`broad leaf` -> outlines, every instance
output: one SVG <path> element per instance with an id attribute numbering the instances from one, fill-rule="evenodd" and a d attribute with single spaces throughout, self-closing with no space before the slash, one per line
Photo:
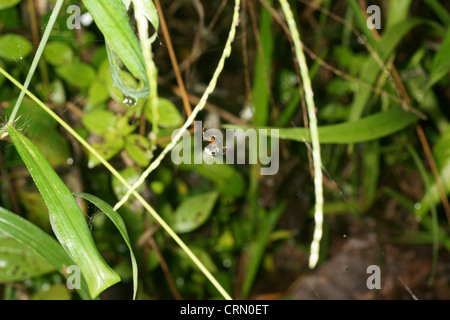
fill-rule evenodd
<path id="1" fill-rule="evenodd" d="M 173 217 L 173 229 L 177 232 L 181 233 L 185 233 L 190 232 L 201 226 L 209 217 L 218 196 L 218 192 L 211 192 L 192 196 L 184 200 L 176 210 Z"/>
<path id="2" fill-rule="evenodd" d="M 73 193 L 89 201 L 99 208 L 100 210 L 104 212 L 117 228 L 121 234 L 128 247 L 130 251 L 131 260 L 133 272 L 133 284 L 134 288 L 133 295 L 133 299 L 137 298 L 136 297 L 138 281 L 138 272 L 136 260 L 134 254 L 130 240 L 128 236 L 127 230 L 124 222 L 121 216 L 107 203 L 99 198 L 87 193 Z"/>
<path id="3" fill-rule="evenodd" d="M 93 299 L 104 290 L 114 284 L 121 280 L 120 278 L 106 263 L 95 245 L 84 217 L 77 203 L 68 189 L 41 153 L 25 136 L 12 126 L 8 125 L 8 132 L 19 154 L 27 167 L 47 206 L 48 207 L 53 230 L 61 244 L 71 258 L 79 267 L 86 280 L 89 292 Z"/>
<path id="4" fill-rule="evenodd" d="M 27 220 L 5 209 L 0 207 L 0 231 L 23 245 L 21 246 L 35 252 L 50 263 L 58 271 L 65 276 L 67 275 L 65 272 L 66 268 L 74 263 L 56 240 Z M 85 285 L 82 285 L 78 292 L 83 299 L 91 299 Z M 82 284 L 84 284 L 84 278 L 82 278 Z"/>
<path id="5" fill-rule="evenodd" d="M 7 34 L 0 37 L 0 56 L 7 59 L 14 60 L 18 61 L 23 59 L 30 54 L 33 48 L 31 42 L 24 37 L 20 35 L 14 34 Z"/>

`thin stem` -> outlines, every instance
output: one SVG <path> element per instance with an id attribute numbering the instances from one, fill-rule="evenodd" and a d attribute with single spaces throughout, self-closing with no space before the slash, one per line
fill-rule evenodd
<path id="1" fill-rule="evenodd" d="M 285 0 L 280 0 L 281 7 L 287 21 L 288 26 L 294 42 L 295 50 L 301 73 L 307 107 L 312 145 L 312 151 L 314 171 L 314 178 L 315 196 L 316 200 L 314 217 L 315 219 L 315 226 L 311 248 L 309 263 L 310 269 L 314 268 L 317 264 L 319 256 L 320 244 L 323 232 L 323 195 L 322 166 L 316 114 L 315 111 L 315 106 L 312 88 L 309 76 L 308 65 L 307 67 L 305 56 L 302 49 L 302 43 L 300 39 L 300 35 L 295 22 L 289 3 Z"/>
<path id="2" fill-rule="evenodd" d="M 25 95 L 25 90 L 28 89 L 30 83 L 46 45 L 54 24 L 57 18 L 61 8 L 64 0 L 58 0 L 53 10 L 48 23 L 37 50 L 28 73 L 22 90 L 9 118 L 8 123 L 11 124 L 15 121 L 16 117 L 22 101 Z"/>
<path id="3" fill-rule="evenodd" d="M 149 81 L 149 100 L 152 113 L 152 130 L 150 140 L 150 145 L 151 151 L 156 144 L 156 141 L 158 137 L 159 131 L 158 125 L 159 121 L 158 102 L 158 93 L 157 91 L 158 87 L 157 82 L 158 74 L 157 69 L 152 57 L 151 44 L 151 39 L 149 39 L 148 26 L 148 21 L 143 13 L 143 9 L 140 8 L 140 2 L 135 2 L 135 16 L 138 27 L 138 31 L 146 67 L 147 77 Z"/>
<path id="4" fill-rule="evenodd" d="M 191 115 L 192 111 L 191 107 L 181 74 L 177 60 L 168 30 L 163 13 L 159 0 L 155 0 L 155 4 L 157 9 L 160 21 L 161 28 L 167 47 L 169 55 L 173 68 L 178 86 L 179 86 L 184 108 L 187 116 L 189 117 Z"/>

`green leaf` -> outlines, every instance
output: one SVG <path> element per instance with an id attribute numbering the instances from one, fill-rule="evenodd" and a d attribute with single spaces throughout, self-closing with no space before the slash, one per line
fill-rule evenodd
<path id="1" fill-rule="evenodd" d="M 148 166 L 152 153 L 150 149 L 150 144 L 149 140 L 142 136 L 138 134 L 133 134 L 125 137 L 125 149 L 128 154 L 139 166 L 144 167 Z"/>
<path id="2" fill-rule="evenodd" d="M 83 89 L 88 87 L 95 78 L 95 72 L 93 68 L 89 65 L 85 63 L 80 62 L 77 62 L 61 66 L 56 69 L 56 73 L 64 80 L 69 84 Z"/>
<path id="3" fill-rule="evenodd" d="M 409 10 L 411 4 L 411 0 L 398 0 L 394 1 L 390 1 L 389 4 L 389 13 L 387 18 L 386 29 L 388 29 L 396 24 L 401 22 L 405 20 L 408 16 Z"/>
<path id="4" fill-rule="evenodd" d="M 263 49 L 257 51 L 258 54 L 256 59 L 254 77 L 254 84 L 252 90 L 253 103 L 255 107 L 254 120 L 255 125 L 266 125 L 268 120 L 269 114 L 270 91 L 269 88 L 271 84 L 271 67 L 274 44 L 274 33 L 272 30 L 272 18 L 268 10 L 263 5 L 261 8 L 261 19 L 259 27 L 260 39 L 260 48 Z M 267 3 L 272 4 L 272 0 Z"/>
<path id="5" fill-rule="evenodd" d="M 30 54 L 33 48 L 31 42 L 24 37 L 20 35 L 14 34 L 7 34 L 0 37 L 0 57 L 2 57 L 11 60 L 21 60 Z"/>
<path id="6" fill-rule="evenodd" d="M 173 103 L 169 100 L 164 98 L 158 98 L 158 104 L 157 108 L 159 116 L 158 125 L 163 128 L 174 128 L 179 127 L 183 123 L 183 119 L 180 113 Z M 145 106 L 144 113 L 147 119 L 151 122 L 153 118 L 151 105 L 149 99 Z"/>
<path id="7" fill-rule="evenodd" d="M 107 217 L 111 220 L 120 232 L 130 251 L 131 260 L 133 273 L 133 284 L 134 288 L 133 295 L 133 299 L 137 298 L 136 297 L 138 282 L 138 272 L 136 260 L 134 254 L 130 240 L 128 236 L 127 230 L 124 222 L 121 216 L 107 203 L 101 199 L 95 196 L 85 193 L 73 193 L 89 201 L 99 208 L 100 210 L 104 212 Z"/>
<path id="8" fill-rule="evenodd" d="M 352 121 L 333 125 L 318 127 L 319 139 L 321 144 L 347 144 L 365 142 L 383 138 L 399 131 L 418 121 L 418 117 L 411 113 L 405 111 L 401 108 L 393 108 L 385 112 L 381 112 L 364 118 L 357 121 Z M 279 128 L 279 137 L 282 139 L 287 139 L 302 142 L 310 142 L 309 134 L 309 130 L 304 128 Z M 226 125 L 225 128 L 239 128 L 238 126 Z M 278 129 L 274 128 L 260 127 L 268 129 Z M 272 130 L 268 130 L 269 137 Z"/>
<path id="9" fill-rule="evenodd" d="M 126 180 L 129 185 L 133 185 L 139 178 L 141 174 L 142 173 L 140 169 L 136 167 L 128 167 L 124 169 L 119 171 L 120 175 Z M 113 177 L 111 183 L 112 189 L 117 198 L 120 199 L 125 196 L 128 190 L 129 189 L 122 184 L 116 177 Z M 142 185 L 137 188 L 138 193 L 144 190 L 144 185 Z"/>
<path id="10" fill-rule="evenodd" d="M 88 103 L 92 106 L 100 105 L 100 104 L 104 103 L 109 99 L 110 95 L 108 90 L 104 82 L 103 82 L 97 78 L 97 79 L 92 82 L 89 88 L 88 97 Z"/>
<path id="11" fill-rule="evenodd" d="M 22 0 L 0 0 L 0 10 L 9 8 L 14 6 L 18 4 Z"/>
<path id="12" fill-rule="evenodd" d="M 59 66 L 71 63 L 73 58 L 73 50 L 69 45 L 64 42 L 54 41 L 47 44 L 44 50 L 44 57 L 50 64 Z"/>
<path id="13" fill-rule="evenodd" d="M 60 284 L 56 284 L 51 286 L 49 286 L 51 287 L 45 290 L 41 290 L 33 294 L 31 297 L 32 300 L 70 300 L 71 298 L 70 292 L 66 285 Z"/>
<path id="14" fill-rule="evenodd" d="M 435 56 L 429 82 L 427 86 L 429 88 L 433 86 L 437 82 L 449 72 L 450 66 L 450 27 L 447 31 L 443 41 L 439 49 L 439 50 Z"/>
<path id="15" fill-rule="evenodd" d="M 107 288 L 121 280 L 120 278 L 106 263 L 95 245 L 84 217 L 73 196 L 42 154 L 27 138 L 11 125 L 7 125 L 8 132 L 19 154 L 26 165 L 48 208 L 53 230 L 63 247 L 72 259 L 79 267 L 86 280 L 89 292 L 92 298 L 94 298 Z"/>
<path id="16" fill-rule="evenodd" d="M 119 62 L 111 55 L 116 54 L 118 58 L 122 61 L 126 68 L 135 76 L 139 78 L 145 83 L 144 87 L 144 91 L 148 91 L 147 79 L 145 65 L 140 44 L 130 24 L 127 13 L 121 1 L 99 0 L 83 0 L 84 3 L 106 40 L 107 44 L 108 55 L 110 62 L 110 67 L 115 84 L 126 94 L 132 96 L 131 92 L 127 93 L 127 89 L 114 74 L 117 72 Z"/>
<path id="17" fill-rule="evenodd" d="M 247 252 L 249 262 L 246 267 L 246 271 L 241 290 L 244 300 L 249 294 L 255 279 L 266 249 L 270 239 L 270 235 L 273 231 L 285 207 L 285 203 L 281 203 L 266 214 L 263 210 L 260 215 L 267 217 L 262 222 L 262 226 L 260 227 L 256 238 L 249 246 Z"/>
<path id="18" fill-rule="evenodd" d="M 176 232 L 181 233 L 185 233 L 190 232 L 201 226 L 207 220 L 210 215 L 215 203 L 218 196 L 218 192 L 210 192 L 207 193 L 196 195 L 189 197 L 182 202 L 176 210 L 173 216 L 173 228 Z"/>
<path id="19" fill-rule="evenodd" d="M 108 110 L 97 109 L 90 112 L 83 116 L 82 121 L 83 125 L 89 130 L 100 136 L 104 136 L 108 131 L 113 129 L 116 121 L 116 115 Z"/>
<path id="20" fill-rule="evenodd" d="M 19 216 L 1 207 L 0 208 L 0 231 L 22 244 L 22 246 L 31 250 L 42 256 L 45 259 L 57 270 L 63 275 L 66 276 L 65 270 L 69 266 L 75 264 L 56 240 L 30 222 Z M 85 285 L 82 285 L 78 292 L 83 299 L 91 299 Z M 84 278 L 82 278 L 82 284 L 84 284 Z"/>
<path id="21" fill-rule="evenodd" d="M 436 162 L 436 165 L 440 175 L 440 178 L 446 193 L 448 195 L 450 191 L 450 128 L 449 126 L 445 132 L 444 132 L 436 143 L 433 148 L 433 156 Z M 436 205 L 441 202 L 441 196 L 439 191 L 438 186 L 432 175 L 430 175 L 429 180 L 430 187 L 422 199 L 419 205 L 415 209 L 415 213 L 417 217 L 422 217 L 429 211 L 431 206 Z"/>
<path id="22" fill-rule="evenodd" d="M 123 149 L 124 145 L 124 140 L 120 136 L 115 138 L 108 139 L 102 143 L 93 143 L 92 146 L 105 160 L 109 160 L 117 154 Z M 96 166 L 100 163 L 99 159 L 91 153 L 89 155 L 88 168 L 92 168 Z"/>
<path id="23" fill-rule="evenodd" d="M 51 264 L 40 255 L 3 232 L 0 232 L 0 282 L 15 281 L 19 281 L 39 276 L 52 271 L 56 269 Z"/>
<path id="24" fill-rule="evenodd" d="M 216 190 L 225 195 L 232 197 L 239 197 L 246 191 L 245 186 L 245 180 L 243 176 L 232 166 L 228 164 L 219 164 L 215 163 L 209 164 L 204 163 L 200 164 L 189 164 L 181 163 L 179 166 L 180 170 L 192 170 L 196 172 L 202 176 L 216 183 Z"/>
<path id="25" fill-rule="evenodd" d="M 28 98 L 22 99 L 21 107 L 16 115 L 21 117 L 16 119 L 16 126 L 25 130 L 31 130 L 34 143 L 49 160 L 50 158 L 50 164 L 54 166 L 61 165 L 67 165 L 67 160 L 70 156 L 70 152 L 68 142 L 57 128 L 57 122 L 52 118 L 32 100 Z M 8 108 L 4 110 L 4 116 L 9 118 L 17 99 L 14 99 Z M 29 128 L 32 124 L 32 129 Z"/>
<path id="26" fill-rule="evenodd" d="M 134 0 L 135 10 L 139 8 L 147 19 L 150 22 L 153 27 L 155 31 L 153 35 L 152 35 L 150 39 L 150 43 L 153 43 L 157 36 L 159 27 L 159 18 L 157 10 L 153 2 L 154 1 L 138 0 Z"/>
<path id="27" fill-rule="evenodd" d="M 394 50 L 395 48 L 408 32 L 415 27 L 426 22 L 425 20 L 415 18 L 411 18 L 393 26 L 385 32 L 377 44 L 379 57 L 384 64 L 389 56 Z M 363 113 L 373 92 L 370 88 L 364 87 L 360 87 L 357 91 L 353 100 L 352 107 L 351 105 L 350 120 L 354 121 L 359 119 Z M 375 85 L 375 82 L 381 70 L 381 68 L 377 60 L 370 56 L 367 59 L 360 72 L 361 80 L 367 84 L 371 85 Z"/>

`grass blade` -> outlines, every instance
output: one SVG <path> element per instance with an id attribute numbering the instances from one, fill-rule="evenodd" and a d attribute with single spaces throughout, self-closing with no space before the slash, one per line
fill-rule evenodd
<path id="1" fill-rule="evenodd" d="M 94 298 L 104 290 L 110 286 L 120 281 L 120 277 L 107 265 L 96 247 L 84 217 L 77 203 L 68 189 L 35 145 L 10 124 L 6 126 L 11 137 L 18 152 L 28 169 L 45 202 L 48 207 L 53 229 L 58 239 L 74 262 L 79 266 L 81 272 L 86 280 L 91 297 Z"/>
<path id="2" fill-rule="evenodd" d="M 85 193 L 75 193 L 73 194 L 81 197 L 91 202 L 98 208 L 105 213 L 105 214 L 114 224 L 117 228 L 121 234 L 127 245 L 130 251 L 131 260 L 133 273 L 133 288 L 134 286 L 133 295 L 133 299 L 137 298 L 136 297 L 138 282 L 138 271 L 137 264 L 132 247 L 127 231 L 125 224 L 121 216 L 107 203 L 101 199 L 93 195 Z"/>
<path id="3" fill-rule="evenodd" d="M 42 38 L 38 47 L 36 53 L 34 57 L 29 71 L 25 80 L 24 87 L 26 90 L 30 84 L 35 71 L 41 57 L 43 53 L 49 37 L 57 18 L 61 8 L 64 1 L 62 0 L 58 0 L 54 8 L 47 25 Z M 25 95 L 25 90 L 22 90 L 17 101 L 9 120 L 10 123 L 14 122 L 16 116 L 21 103 Z"/>
<path id="4" fill-rule="evenodd" d="M 56 240 L 39 228 L 27 220 L 1 207 L 0 208 L 0 231 L 6 234 L 20 243 L 24 246 L 36 252 L 57 269 L 62 275 L 66 276 L 66 268 L 74 263 Z M 89 293 L 86 289 L 86 286 L 82 285 L 78 292 L 83 299 L 90 299 Z M 82 279 L 83 284 L 84 279 Z"/>
<path id="5" fill-rule="evenodd" d="M 418 121 L 419 118 L 415 115 L 404 110 L 398 107 L 366 117 L 357 121 L 319 127 L 318 128 L 319 139 L 322 144 L 348 144 L 366 142 L 382 138 L 390 135 L 402 130 Z M 310 142 L 311 140 L 308 133 L 308 129 L 304 128 L 279 128 L 279 138 L 303 142 Z M 224 128 L 240 128 L 239 126 L 225 125 Z M 267 134 L 270 136 L 272 130 L 267 130 Z M 257 127 L 257 129 L 262 128 L 271 129 L 267 127 Z"/>
<path id="6" fill-rule="evenodd" d="M 380 72 L 380 71 L 389 72 L 388 70 L 383 70 L 384 67 L 379 64 L 381 63 L 385 63 L 388 58 L 392 53 L 398 44 L 409 31 L 420 24 L 425 23 L 425 20 L 416 18 L 411 18 L 396 25 L 387 30 L 383 35 L 375 48 L 380 48 L 377 52 L 378 55 L 377 60 L 369 56 L 361 71 L 361 80 L 365 83 L 373 86 Z M 366 87 L 359 89 L 355 95 L 351 108 L 350 119 L 354 121 L 360 119 L 367 105 L 372 94 L 372 90 Z"/>

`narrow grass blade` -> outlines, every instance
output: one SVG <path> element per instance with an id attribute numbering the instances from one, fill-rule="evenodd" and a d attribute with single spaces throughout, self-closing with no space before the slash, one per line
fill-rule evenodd
<path id="1" fill-rule="evenodd" d="M 101 199 L 93 195 L 85 193 L 72 193 L 89 201 L 102 211 L 104 212 L 107 217 L 111 220 L 120 232 L 130 251 L 131 260 L 133 273 L 133 288 L 134 286 L 133 295 L 133 299 L 137 298 L 136 297 L 138 282 L 138 271 L 137 264 L 133 250 L 127 231 L 125 224 L 121 216 L 107 203 Z"/>
<path id="2" fill-rule="evenodd" d="M 58 272 L 67 277 L 66 268 L 74 263 L 56 240 L 39 228 L 27 220 L 5 209 L 0 207 L 0 231 L 6 234 L 20 243 L 24 246 L 36 252 L 51 264 Z M 82 299 L 91 299 L 89 293 L 83 284 L 78 291 Z M 82 283 L 85 281 L 82 278 Z"/>
<path id="3" fill-rule="evenodd" d="M 82 213 L 71 193 L 35 145 L 10 124 L 7 126 L 8 132 L 19 154 L 27 167 L 47 206 L 48 207 L 53 229 L 59 241 L 71 258 L 79 267 L 81 272 L 86 280 L 91 297 L 94 298 L 104 290 L 114 284 L 120 281 L 120 277 L 107 265 L 96 247 L 86 222 Z"/>
<path id="4" fill-rule="evenodd" d="M 408 32 L 417 26 L 426 22 L 425 20 L 412 18 L 393 26 L 384 33 L 383 34 L 380 40 L 377 44 L 377 48 L 381 48 L 377 52 L 378 56 L 376 59 L 373 57 L 368 57 L 360 72 L 362 81 L 370 86 L 374 86 L 376 80 L 379 74 L 383 69 L 380 64 L 385 63 L 388 58 L 393 52 L 395 48 Z M 372 90 L 368 87 L 361 87 L 356 93 L 351 107 L 350 120 L 354 121 L 360 119 L 365 109 L 368 105 L 369 100 L 372 94 Z M 389 72 L 389 70 L 384 70 L 385 72 Z"/>
<path id="5" fill-rule="evenodd" d="M 450 58 L 449 60 L 450 52 L 450 27 L 447 31 L 441 44 L 438 52 L 437 52 L 433 61 L 433 67 L 431 71 L 430 78 L 427 88 L 430 88 L 437 82 L 447 74 L 450 68 Z"/>
<path id="6" fill-rule="evenodd" d="M 269 110 L 271 79 L 271 66 L 274 43 L 274 34 L 272 31 L 272 18 L 267 8 L 261 7 L 261 19 L 259 29 L 259 48 L 255 66 L 253 91 L 252 96 L 255 110 L 254 115 L 254 125 L 267 125 L 269 117 Z M 271 5 L 272 5 L 273 0 L 266 1 Z"/>
<path id="7" fill-rule="evenodd" d="M 382 138 L 390 135 L 402 130 L 418 121 L 419 118 L 415 115 L 406 111 L 400 108 L 393 108 L 385 112 L 381 112 L 364 118 L 357 121 L 319 127 L 318 128 L 319 139 L 322 144 L 348 144 L 366 142 Z M 293 140 L 301 142 L 311 142 L 307 129 L 303 128 L 279 128 L 279 138 L 284 139 Z M 239 128 L 239 126 L 226 125 L 225 128 Z M 272 130 L 267 130 L 269 137 Z M 262 128 L 271 129 L 267 127 L 260 127 Z"/>
<path id="8" fill-rule="evenodd" d="M 273 232 L 285 207 L 285 203 L 281 203 L 275 208 L 269 212 L 266 216 L 267 217 L 259 231 L 259 233 L 254 242 L 250 245 L 249 249 L 248 258 L 249 262 L 244 280 L 241 291 L 242 298 L 245 299 L 247 298 L 250 292 L 252 287 L 262 260 L 270 238 L 271 233 Z"/>
<path id="9" fill-rule="evenodd" d="M 437 0 L 424 0 L 424 1 L 434 12 L 439 18 L 446 26 L 450 25 L 450 14 L 443 4 L 439 3 L 441 2 Z"/>
<path id="10" fill-rule="evenodd" d="M 24 87 L 26 89 L 28 88 L 40 59 L 43 53 L 49 37 L 57 18 L 61 8 L 64 0 L 58 0 L 53 10 L 37 50 L 32 62 L 30 69 L 25 80 Z M 9 120 L 10 123 L 14 122 L 16 116 L 21 103 L 25 95 L 25 90 L 22 90 L 17 101 Z"/>

